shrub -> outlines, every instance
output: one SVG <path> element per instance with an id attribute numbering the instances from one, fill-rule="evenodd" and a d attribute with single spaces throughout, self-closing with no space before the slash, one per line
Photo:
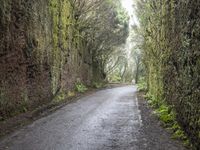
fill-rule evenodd
<path id="1" fill-rule="evenodd" d="M 155 110 L 155 111 L 157 115 L 157 117 L 158 115 L 160 119 L 166 126 L 170 126 L 173 125 L 173 124 L 175 120 L 175 114 L 169 107 L 169 106 L 162 104 L 160 107 Z"/>
<path id="2" fill-rule="evenodd" d="M 80 93 L 83 93 L 89 89 L 83 84 L 81 83 L 76 83 L 75 88 L 76 91 Z"/>
<path id="3" fill-rule="evenodd" d="M 93 82 L 93 87 L 99 89 L 97 88 L 101 88 L 105 87 L 105 83 L 99 82 Z"/>
<path id="4" fill-rule="evenodd" d="M 174 111 L 171 106 L 167 105 L 164 101 L 157 100 L 154 96 L 148 93 L 145 96 L 145 97 L 148 101 L 149 104 L 155 109 L 154 113 L 158 116 L 160 120 L 163 124 L 166 127 L 172 131 L 173 131 L 173 133 L 172 138 L 184 140 L 183 141 L 186 146 L 189 146 L 189 141 L 186 135 L 181 127 L 176 120 L 176 115 Z"/>
<path id="5" fill-rule="evenodd" d="M 144 80 L 140 80 L 137 85 L 138 90 L 141 91 L 147 91 L 147 84 Z"/>

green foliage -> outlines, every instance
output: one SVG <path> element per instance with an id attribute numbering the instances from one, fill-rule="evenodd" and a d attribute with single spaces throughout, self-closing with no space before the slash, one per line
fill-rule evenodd
<path id="1" fill-rule="evenodd" d="M 122 79 L 121 78 L 118 74 L 114 74 L 110 76 L 109 81 L 112 82 L 117 83 L 121 82 Z"/>
<path id="2" fill-rule="evenodd" d="M 186 135 L 182 128 L 180 126 L 175 120 L 173 124 L 171 127 L 168 128 L 173 131 L 173 135 L 172 138 L 177 139 L 181 139 L 184 143 L 185 146 L 192 148 L 192 144 L 191 146 L 189 139 Z"/>
<path id="3" fill-rule="evenodd" d="M 183 130 L 180 129 L 182 128 L 180 128 L 176 130 L 173 135 L 173 138 L 178 139 L 187 140 L 187 136 L 186 138 L 185 134 Z"/>
<path id="4" fill-rule="evenodd" d="M 79 22 L 81 22 L 80 26 L 82 35 L 87 35 L 83 38 L 90 47 L 90 51 L 92 51 L 92 55 L 93 61 L 92 63 L 94 75 L 93 76 L 95 81 L 101 80 L 106 78 L 107 73 L 105 69 L 108 63 L 110 57 L 112 57 L 117 49 L 116 47 L 120 46 L 125 43 L 126 39 L 128 35 L 128 24 L 129 18 L 128 20 L 127 14 L 121 5 L 120 0 L 112 1 L 114 0 L 100 0 L 97 2 L 101 1 L 101 2 L 97 7 L 97 8 L 90 10 L 86 18 L 80 18 Z M 87 4 L 87 0 L 83 0 L 86 4 Z M 121 55 L 121 51 L 117 54 Z"/>
<path id="5" fill-rule="evenodd" d="M 61 91 L 57 93 L 57 94 L 54 98 L 52 102 L 56 104 L 57 103 L 64 102 L 62 101 L 68 100 L 66 99 L 74 96 L 75 96 L 75 92 L 73 91 L 66 91 L 68 92 L 65 91 Z"/>
<path id="6" fill-rule="evenodd" d="M 73 91 L 68 91 L 67 93 L 67 97 L 71 97 L 75 96 L 75 92 Z"/>
<path id="7" fill-rule="evenodd" d="M 101 82 L 93 82 L 93 87 L 98 89 L 101 88 L 105 87 L 105 83 Z"/>
<path id="8" fill-rule="evenodd" d="M 156 113 L 159 117 L 161 121 L 165 123 L 166 126 L 170 126 L 174 123 L 175 119 L 175 115 L 173 111 L 172 111 L 170 107 L 164 104 L 163 103 L 160 107 L 155 110 Z"/>
<path id="9" fill-rule="evenodd" d="M 159 101 L 154 99 L 156 98 L 149 94 L 148 94 L 145 96 L 148 101 L 150 104 L 155 110 L 154 109 L 154 114 L 156 114 L 165 127 L 169 129 L 173 132 L 172 138 L 179 139 L 183 141 L 186 146 L 189 146 L 189 142 L 188 138 L 183 130 L 176 120 L 176 114 L 171 106 L 168 105 L 163 102 L 157 102 Z"/>
<path id="10" fill-rule="evenodd" d="M 155 108 L 157 108 L 161 105 L 161 101 L 159 100 L 153 95 L 148 92 L 145 96 L 145 97 L 148 101 L 148 102 L 150 105 L 151 106 Z"/>
<path id="11" fill-rule="evenodd" d="M 66 99 L 67 97 L 66 93 L 62 91 L 63 92 L 59 92 L 55 97 L 53 100 L 54 103 L 60 102 Z"/>
<path id="12" fill-rule="evenodd" d="M 83 93 L 89 89 L 83 84 L 81 83 L 76 83 L 75 88 L 76 91 L 82 93 Z"/>
<path id="13" fill-rule="evenodd" d="M 147 91 L 147 84 L 145 80 L 143 79 L 139 81 L 137 85 L 138 90 L 141 91 Z"/>

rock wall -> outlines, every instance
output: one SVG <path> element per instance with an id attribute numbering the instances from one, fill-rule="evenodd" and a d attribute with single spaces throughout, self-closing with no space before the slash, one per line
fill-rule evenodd
<path id="1" fill-rule="evenodd" d="M 35 1 L 31 0 L 1 0 L 0 11 L 0 90 L 0 119 L 12 116 L 23 111 L 30 110 L 43 104 L 50 102 L 53 96 L 60 90 L 66 91 L 72 89 L 77 80 L 89 85 L 92 78 L 91 58 L 88 50 L 84 48 L 85 44 L 79 33 L 74 14 L 74 11 L 68 0 L 39 0 Z"/>

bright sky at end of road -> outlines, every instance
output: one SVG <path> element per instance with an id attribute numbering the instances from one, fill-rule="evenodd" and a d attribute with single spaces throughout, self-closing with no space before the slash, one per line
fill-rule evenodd
<path id="1" fill-rule="evenodd" d="M 139 25 L 139 23 L 135 13 L 134 4 L 134 0 L 121 0 L 122 6 L 125 8 L 128 13 L 130 17 L 130 25 L 135 25 L 133 24 L 138 25 Z"/>
<path id="2" fill-rule="evenodd" d="M 133 0 L 121 0 L 122 4 L 122 6 L 126 9 L 130 16 L 131 14 L 132 16 L 133 10 Z"/>
<path id="3" fill-rule="evenodd" d="M 129 30 L 132 30 L 132 26 L 135 25 L 139 26 L 139 22 L 137 16 L 136 17 L 135 6 L 135 2 L 136 4 L 135 0 L 121 0 L 121 3 L 122 5 L 128 13 L 129 17 L 130 17 L 129 24 Z M 131 51 L 133 47 L 133 42 L 131 40 L 132 36 L 131 38 L 131 34 L 129 34 L 129 36 L 126 41 L 125 47 L 127 54 L 128 59 L 129 57 L 130 63 L 132 59 L 130 59 L 131 57 Z"/>

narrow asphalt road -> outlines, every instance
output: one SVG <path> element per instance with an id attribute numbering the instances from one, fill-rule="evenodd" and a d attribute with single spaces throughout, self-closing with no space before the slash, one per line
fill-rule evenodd
<path id="1" fill-rule="evenodd" d="M 6 137 L 0 142 L 0 149 L 5 150 L 166 150 L 180 150 L 184 149 L 178 142 L 171 140 L 169 134 L 157 124 L 156 121 L 149 127 L 152 123 L 151 118 L 149 124 L 147 116 L 140 109 L 139 103 L 136 94 L 136 87 L 132 86 L 127 86 L 110 89 L 102 90 L 78 100 L 78 101 L 69 104 L 52 114 L 46 117 L 42 118 Z M 145 118 L 144 122 L 142 115 Z M 148 130 L 148 132 L 144 131 Z"/>

